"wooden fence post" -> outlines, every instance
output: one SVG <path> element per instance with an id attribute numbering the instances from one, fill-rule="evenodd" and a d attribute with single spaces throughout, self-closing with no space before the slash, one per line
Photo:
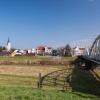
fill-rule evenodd
<path id="1" fill-rule="evenodd" d="M 57 82 L 57 78 L 56 77 L 54 78 L 53 79 L 54 82 L 53 83 L 55 87 L 57 84 L 56 80 Z"/>
<path id="2" fill-rule="evenodd" d="M 41 84 L 42 86 L 41 81 L 41 73 L 39 73 L 38 79 L 37 88 L 41 89 Z"/>

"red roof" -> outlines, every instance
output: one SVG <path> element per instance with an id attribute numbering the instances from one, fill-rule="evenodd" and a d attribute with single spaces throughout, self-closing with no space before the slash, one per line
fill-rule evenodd
<path id="1" fill-rule="evenodd" d="M 45 47 L 41 46 L 39 46 L 35 49 L 38 50 L 45 50 Z"/>

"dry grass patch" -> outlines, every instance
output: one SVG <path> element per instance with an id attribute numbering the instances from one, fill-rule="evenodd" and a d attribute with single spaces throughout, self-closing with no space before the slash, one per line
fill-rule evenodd
<path id="1" fill-rule="evenodd" d="M 94 69 L 95 73 L 100 77 L 100 67 L 98 67 Z"/>
<path id="2" fill-rule="evenodd" d="M 20 66 L 14 65 L 0 65 L 0 74 L 16 75 L 25 76 L 32 76 L 37 77 L 40 72 L 43 76 L 44 75 L 53 71 L 54 71 L 67 67 L 65 66 L 51 66 L 47 65 L 37 66 L 24 66 L 18 65 Z"/>

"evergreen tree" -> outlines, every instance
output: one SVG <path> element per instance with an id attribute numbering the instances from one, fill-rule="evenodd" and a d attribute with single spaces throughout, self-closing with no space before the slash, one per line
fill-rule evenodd
<path id="1" fill-rule="evenodd" d="M 71 48 L 69 44 L 68 43 L 65 47 L 63 52 L 64 56 L 71 56 Z"/>

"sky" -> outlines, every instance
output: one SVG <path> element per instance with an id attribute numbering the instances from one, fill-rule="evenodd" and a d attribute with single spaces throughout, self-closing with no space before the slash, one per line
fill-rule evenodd
<path id="1" fill-rule="evenodd" d="M 56 47 L 63 46 L 67 44 L 68 43 L 73 43 L 76 41 L 85 40 L 96 37 L 100 32 L 100 0 L 0 0 L 0 45 L 5 45 L 8 38 L 9 37 L 12 44 L 12 47 L 17 48 L 33 48 L 37 46 L 42 45 Z"/>

